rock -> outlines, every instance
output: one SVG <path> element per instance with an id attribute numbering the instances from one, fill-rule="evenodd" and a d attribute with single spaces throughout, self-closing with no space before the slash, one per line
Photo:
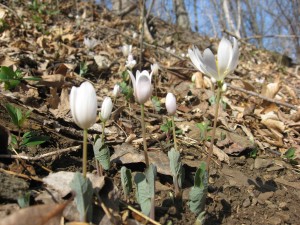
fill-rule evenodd
<path id="1" fill-rule="evenodd" d="M 257 198 L 253 198 L 252 201 L 252 206 L 255 206 L 256 205 L 258 201 Z"/>
<path id="2" fill-rule="evenodd" d="M 288 207 L 286 202 L 280 202 L 279 204 L 279 208 L 283 210 L 288 210 Z"/>
<path id="3" fill-rule="evenodd" d="M 272 159 L 268 159 L 256 158 L 254 162 L 254 167 L 255 169 L 266 168 L 272 165 L 273 165 L 273 161 Z"/>
<path id="4" fill-rule="evenodd" d="M 1 199 L 16 200 L 19 196 L 19 195 L 29 190 L 29 183 L 23 179 L 19 178 L 15 176 L 6 174 L 4 173 L 0 173 L 0 201 Z"/>
<path id="5" fill-rule="evenodd" d="M 288 223 L 290 219 L 290 215 L 288 213 L 280 212 L 276 212 L 276 216 L 280 217 L 284 222 Z"/>
<path id="6" fill-rule="evenodd" d="M 269 224 L 274 225 L 280 225 L 282 222 L 281 218 L 273 216 L 272 217 L 268 219 L 269 223 Z"/>
<path id="7" fill-rule="evenodd" d="M 243 207 L 246 208 L 250 206 L 251 202 L 249 198 L 246 198 L 243 203 Z"/>
<path id="8" fill-rule="evenodd" d="M 265 201 L 271 198 L 274 194 L 274 192 L 263 192 L 265 193 L 261 193 L 258 197 L 258 202 L 262 204 L 264 204 Z"/>

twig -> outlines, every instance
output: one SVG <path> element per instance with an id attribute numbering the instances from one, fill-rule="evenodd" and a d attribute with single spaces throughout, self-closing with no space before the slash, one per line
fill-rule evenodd
<path id="1" fill-rule="evenodd" d="M 1 172 L 12 175 L 23 178 L 28 179 L 32 180 L 31 179 L 36 181 L 43 182 L 43 180 L 39 178 L 23 174 L 18 173 L 11 171 L 10 171 L 0 168 L 0 172 Z"/>
<path id="2" fill-rule="evenodd" d="M 228 87 L 232 88 L 232 89 L 240 91 L 253 96 L 258 97 L 269 102 L 270 102 L 280 105 L 296 110 L 298 110 L 298 107 L 294 105 L 284 102 L 279 101 L 274 99 L 269 98 L 252 91 L 249 91 L 239 87 L 234 86 L 228 83 L 226 83 Z"/>
<path id="3" fill-rule="evenodd" d="M 144 40 L 143 42 L 144 36 L 144 31 L 145 15 L 145 0 L 142 0 L 141 7 L 142 7 L 141 12 L 141 16 L 140 21 L 141 25 L 139 26 L 141 26 L 140 37 L 140 47 L 139 64 L 139 68 L 140 72 L 142 69 L 143 53 L 143 46 Z"/>
<path id="4" fill-rule="evenodd" d="M 47 153 L 37 156 L 31 157 L 31 156 L 13 155 L 0 155 L 0 158 L 4 158 L 19 159 L 34 161 L 40 160 L 44 158 L 49 157 L 51 156 L 60 154 L 72 151 L 75 151 L 81 148 L 80 144 L 79 146 L 76 146 L 63 149 L 52 152 Z"/>
<path id="5" fill-rule="evenodd" d="M 130 206 L 127 206 L 127 208 L 137 214 L 141 217 L 145 219 L 146 221 L 156 225 L 162 225 L 159 223 L 147 216 L 142 213 L 134 208 Z"/>

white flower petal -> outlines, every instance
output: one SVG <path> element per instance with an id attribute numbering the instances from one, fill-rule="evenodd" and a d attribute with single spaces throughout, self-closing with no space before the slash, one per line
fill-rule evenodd
<path id="1" fill-rule="evenodd" d="M 231 43 L 226 38 L 222 38 L 222 39 L 219 45 L 218 50 L 217 56 L 218 62 L 218 70 L 220 77 L 223 77 L 224 73 L 229 69 L 229 64 L 231 61 L 233 52 Z"/>
<path id="2" fill-rule="evenodd" d="M 207 48 L 207 49 L 204 50 L 203 57 L 203 67 L 205 68 L 206 72 L 206 74 L 212 76 L 210 77 L 214 77 L 217 81 L 218 79 L 218 73 L 216 63 L 215 57 L 211 50 Z"/>

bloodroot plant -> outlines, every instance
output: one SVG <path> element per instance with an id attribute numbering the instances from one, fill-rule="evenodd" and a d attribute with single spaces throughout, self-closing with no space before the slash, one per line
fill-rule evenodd
<path id="1" fill-rule="evenodd" d="M 184 179 L 184 169 L 181 161 L 179 149 L 178 150 L 177 144 L 175 128 L 174 116 L 176 112 L 177 107 L 176 102 L 176 98 L 173 93 L 168 93 L 166 97 L 166 108 L 169 115 L 171 116 L 172 120 L 172 126 L 173 134 L 174 146 L 168 153 L 168 155 L 170 163 L 170 167 L 173 178 L 173 182 L 175 190 L 175 202 L 178 209 L 182 209 L 182 204 L 181 193 L 182 183 Z"/>
<path id="2" fill-rule="evenodd" d="M 204 206 L 207 193 L 208 177 L 209 166 L 212 155 L 214 142 L 215 142 L 216 127 L 218 119 L 219 110 L 221 97 L 222 93 L 226 91 L 227 86 L 224 82 L 225 77 L 233 72 L 237 66 L 238 62 L 239 52 L 237 40 L 233 37 L 233 46 L 230 41 L 223 37 L 218 48 L 217 57 L 215 57 L 211 50 L 207 48 L 204 51 L 202 56 L 198 48 L 194 47 L 188 50 L 189 57 L 196 68 L 201 72 L 209 76 L 216 81 L 217 87 L 217 92 L 215 106 L 214 121 L 210 146 L 207 158 L 206 163 L 202 162 L 196 173 L 194 186 L 190 193 L 190 200 L 189 205 L 191 210 L 198 215 L 197 219 L 196 224 L 203 224 L 205 219 L 205 211 Z"/>

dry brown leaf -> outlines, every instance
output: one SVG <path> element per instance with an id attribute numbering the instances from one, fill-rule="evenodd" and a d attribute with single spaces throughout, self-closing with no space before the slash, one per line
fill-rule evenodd
<path id="1" fill-rule="evenodd" d="M 277 115 L 273 112 L 269 112 L 269 113 L 261 115 L 261 123 L 263 124 L 277 136 L 282 137 L 282 134 L 285 130 L 285 126 L 283 122 L 279 121 L 279 119 Z"/>
<path id="2" fill-rule="evenodd" d="M 68 202 L 60 204 L 38 205 L 37 205 L 25 208 L 18 211 L 0 220 L 0 225 L 17 225 L 15 224 L 22 225 L 55 225 L 60 224 L 61 216 L 64 209 L 67 206 Z"/>
<path id="3" fill-rule="evenodd" d="M 271 99 L 275 98 L 276 94 L 277 94 L 281 87 L 281 83 L 279 79 L 280 78 L 277 78 L 274 83 L 270 83 L 265 85 L 262 90 L 261 94 L 266 97 Z"/>
<path id="4" fill-rule="evenodd" d="M 1 56 L 0 57 L 0 66 L 4 66 L 9 67 L 13 65 L 17 64 L 17 62 L 12 60 L 9 56 L 5 55 L 5 56 L 3 55 Z"/>
<path id="5" fill-rule="evenodd" d="M 55 87 L 60 88 L 65 82 L 65 77 L 63 75 L 59 74 L 54 74 L 50 75 L 42 75 L 42 80 L 40 81 L 39 82 L 40 85 L 44 85 L 50 87 Z"/>
<path id="6" fill-rule="evenodd" d="M 115 152 L 111 157 L 111 162 L 122 162 L 122 164 L 135 163 L 145 162 L 144 158 L 144 154 L 143 152 L 139 152 L 131 145 L 127 143 L 123 143 L 122 145 L 114 146 Z M 149 161 L 157 166 L 157 170 L 159 173 L 167 175 L 171 175 L 171 173 L 169 163 L 169 159 L 166 154 L 161 151 L 148 151 Z"/>

